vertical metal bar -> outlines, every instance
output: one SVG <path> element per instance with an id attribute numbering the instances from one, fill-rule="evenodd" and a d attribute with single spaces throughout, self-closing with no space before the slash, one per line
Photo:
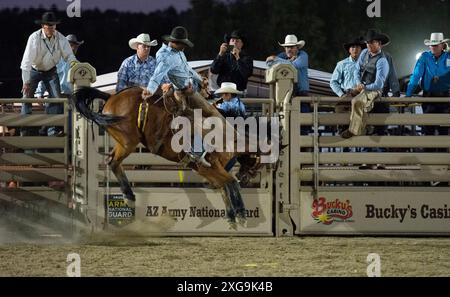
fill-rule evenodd
<path id="1" fill-rule="evenodd" d="M 316 199 L 317 198 L 319 182 L 319 158 L 318 127 L 318 104 L 320 99 L 318 97 L 314 97 L 313 105 L 313 109 L 314 131 L 314 135 L 313 139 L 314 145 L 314 191 L 313 189 L 314 195 L 314 199 Z"/>

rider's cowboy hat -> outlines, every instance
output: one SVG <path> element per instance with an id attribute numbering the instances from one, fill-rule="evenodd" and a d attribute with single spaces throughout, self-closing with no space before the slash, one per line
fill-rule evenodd
<path id="1" fill-rule="evenodd" d="M 424 40 L 424 44 L 427 46 L 438 45 L 444 43 L 446 43 L 450 41 L 450 39 L 444 39 L 444 37 L 443 33 L 431 33 L 430 39 L 428 40 L 429 39 Z"/>
<path id="2" fill-rule="evenodd" d="M 280 46 L 287 47 L 296 46 L 300 49 L 304 47 L 305 43 L 305 41 L 303 40 L 298 41 L 296 35 L 290 34 L 291 35 L 286 35 L 285 40 L 285 42 L 283 43 L 278 42 Z"/>
<path id="3" fill-rule="evenodd" d="M 225 82 L 221 83 L 221 88 L 215 91 L 215 94 L 221 94 L 228 93 L 240 95 L 243 92 L 238 91 L 235 83 L 228 82 Z"/>
<path id="4" fill-rule="evenodd" d="M 349 42 L 345 43 L 344 44 L 343 46 L 348 53 L 349 48 L 356 45 L 361 47 L 361 49 L 365 49 L 366 48 L 366 44 L 363 37 L 358 37 Z"/>
<path id="5" fill-rule="evenodd" d="M 373 40 L 377 40 L 381 42 L 381 44 L 385 46 L 389 44 L 390 43 L 390 39 L 389 36 L 380 32 L 375 29 L 369 29 L 365 37 L 365 41 L 368 42 L 372 41 Z"/>
<path id="6" fill-rule="evenodd" d="M 238 39 L 242 40 L 243 43 L 246 43 L 246 38 L 244 34 L 239 30 L 235 30 L 230 34 L 226 34 L 224 35 L 224 39 L 225 43 L 229 43 L 229 42 L 231 38 Z"/>
<path id="7" fill-rule="evenodd" d="M 52 12 L 45 12 L 42 16 L 40 20 L 35 20 L 35 23 L 38 24 L 46 24 L 55 25 L 60 23 L 60 20 L 57 20 L 55 14 Z"/>
<path id="8" fill-rule="evenodd" d="M 194 45 L 188 38 L 188 34 L 187 29 L 181 26 L 177 26 L 172 30 L 171 35 L 166 35 L 161 38 L 165 41 L 172 42 L 177 42 L 182 43 L 190 47 L 193 47 Z"/>
<path id="9" fill-rule="evenodd" d="M 135 38 L 130 39 L 129 42 L 129 46 L 134 50 L 136 50 L 139 43 L 149 46 L 157 46 L 158 44 L 157 40 L 155 40 L 151 41 L 149 34 L 142 33 Z"/>
<path id="10" fill-rule="evenodd" d="M 84 43 L 84 41 L 80 41 L 78 40 L 76 35 L 72 34 L 70 34 L 66 36 L 66 39 L 70 42 L 68 43 L 73 43 L 79 45 L 85 44 Z"/>

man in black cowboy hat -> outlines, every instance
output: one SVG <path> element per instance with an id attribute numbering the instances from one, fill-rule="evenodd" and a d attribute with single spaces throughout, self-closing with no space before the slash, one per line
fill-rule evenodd
<path id="1" fill-rule="evenodd" d="M 68 80 L 68 74 L 70 69 L 70 65 L 62 57 L 58 64 L 56 65 L 57 69 L 57 73 L 60 81 L 60 85 L 61 93 L 62 97 L 67 97 L 71 95 L 73 91 L 73 86 Z M 69 43 L 74 55 L 76 56 L 79 48 L 85 41 L 79 41 L 76 35 L 70 34 L 65 37 L 69 42 Z M 47 90 L 42 80 L 39 84 L 35 94 L 40 98 L 43 98 L 44 94 Z"/>
<path id="2" fill-rule="evenodd" d="M 68 41 L 60 32 L 56 31 L 56 25 L 60 23 L 53 12 L 45 12 L 40 20 L 36 20 L 36 23 L 41 25 L 41 28 L 30 35 L 26 47 L 21 64 L 23 84 L 22 92 L 24 98 L 32 98 L 34 94 L 39 82 L 43 81 L 49 93 L 49 98 L 57 98 L 61 97 L 60 82 L 57 72 L 56 64 L 63 58 L 69 65 L 73 66 L 77 61 Z M 46 108 L 46 114 L 58 114 L 63 113 L 63 108 L 62 104 L 56 103 L 49 103 Z M 49 136 L 54 135 L 58 136 L 62 134 L 62 130 L 55 127 L 51 127 L 46 130 Z M 22 114 L 31 114 L 32 111 L 30 102 L 22 106 Z M 23 130 L 22 135 L 26 134 L 27 130 Z"/>
<path id="3" fill-rule="evenodd" d="M 362 50 L 366 48 L 366 45 L 363 37 L 353 38 L 350 42 L 344 44 L 343 46 L 346 52 L 349 53 L 349 57 L 337 63 L 332 75 L 330 82 L 330 86 L 336 95 L 340 97 L 344 97 L 349 95 L 353 88 L 358 82 L 354 74 L 356 66 L 357 61 Z"/>
<path id="4" fill-rule="evenodd" d="M 343 60 L 338 62 L 333 72 L 330 82 L 330 87 L 336 95 L 342 98 L 356 96 L 358 93 L 354 93 L 353 89 L 357 84 L 358 82 L 354 74 L 356 67 L 357 61 L 362 50 L 366 48 L 366 44 L 363 37 L 360 36 L 342 45 L 349 56 Z M 335 107 L 335 113 L 342 113 L 350 111 L 350 104 L 346 103 L 338 103 Z M 340 131 L 347 129 L 349 126 L 343 126 L 339 127 Z M 343 151 L 349 151 L 347 148 Z"/>
<path id="5" fill-rule="evenodd" d="M 235 30 L 230 35 L 226 34 L 224 38 L 225 42 L 221 44 L 218 55 L 214 60 L 210 68 L 211 73 L 218 75 L 217 82 L 219 86 L 224 82 L 232 82 L 236 84 L 238 90 L 244 92 L 247 88 L 248 78 L 253 74 L 253 59 L 243 51 L 246 39 L 239 30 Z"/>
<path id="6" fill-rule="evenodd" d="M 156 54 L 156 68 L 151 78 L 147 87 L 142 94 L 143 98 L 147 98 L 153 95 L 158 89 L 160 84 L 164 82 L 166 75 L 175 89 L 175 94 L 177 98 L 186 103 L 193 109 L 202 109 L 204 115 L 209 116 L 215 115 L 221 117 L 219 112 L 209 104 L 205 98 L 201 96 L 198 92 L 201 88 L 206 83 L 207 79 L 202 77 L 189 66 L 183 50 L 187 47 L 194 47 L 193 43 L 188 38 L 188 33 L 185 28 L 179 26 L 172 30 L 171 35 L 163 36 L 163 40 L 169 44 L 163 44 Z M 211 165 L 205 158 L 206 152 L 201 148 L 195 148 L 192 153 L 188 155 L 201 166 L 210 167 Z"/>
<path id="7" fill-rule="evenodd" d="M 366 113 L 371 112 L 375 100 L 381 97 L 385 81 L 389 71 L 389 65 L 387 60 L 381 50 L 383 45 L 389 43 L 389 37 L 374 30 L 369 30 L 365 38 L 367 49 L 363 50 L 358 59 L 355 69 L 354 75 L 355 75 L 357 84 L 353 88 L 351 92 L 359 94 L 352 99 L 352 104 L 349 128 L 342 133 L 340 137 L 347 138 L 358 135 L 362 135 L 365 133 L 366 121 Z"/>
<path id="8" fill-rule="evenodd" d="M 400 97 L 400 86 L 398 78 L 392 56 L 386 51 L 383 49 L 391 42 L 388 42 L 382 45 L 382 52 L 387 60 L 389 65 L 389 71 L 385 81 L 381 97 L 389 97 L 389 94 L 392 94 L 392 97 Z M 385 114 L 390 113 L 390 106 L 388 102 L 375 102 L 373 107 L 372 113 L 376 114 L 378 113 Z M 388 131 L 387 132 L 388 126 L 374 126 L 372 135 L 376 135 L 380 136 L 387 135 Z M 377 148 L 372 148 L 371 151 L 379 152 L 379 151 L 383 152 L 387 150 L 383 149 Z"/>

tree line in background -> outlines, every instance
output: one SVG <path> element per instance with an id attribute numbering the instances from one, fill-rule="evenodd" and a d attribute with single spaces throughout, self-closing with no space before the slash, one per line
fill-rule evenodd
<path id="1" fill-rule="evenodd" d="M 391 44 L 385 49 L 393 55 L 399 75 L 406 75 L 411 72 L 417 52 L 426 50 L 422 40 L 428 38 L 431 32 L 444 32 L 445 37 L 449 36 L 450 20 L 450 0 L 437 0 L 423 1 L 417 0 L 381 1 L 381 18 L 369 18 L 365 12 L 370 3 L 364 0 L 282 0 L 242 0 L 232 1 L 202 0 L 191 0 L 191 9 L 180 13 L 172 7 L 162 11 L 156 11 L 148 14 L 119 12 L 111 10 L 81 10 L 81 18 L 68 18 L 65 11 L 58 11 L 53 7 L 62 22 L 56 28 L 65 35 L 75 34 L 86 43 L 79 48 L 78 57 L 80 61 L 91 63 L 100 74 L 117 71 L 123 59 L 134 53 L 128 46 L 128 40 L 143 32 L 147 32 L 161 44 L 161 36 L 169 33 L 174 26 L 183 25 L 188 29 L 190 38 L 196 46 L 185 53 L 189 60 L 213 59 L 218 52 L 219 46 L 223 41 L 224 34 L 235 29 L 242 29 L 248 37 L 244 48 L 257 60 L 264 60 L 268 56 L 282 51 L 277 41 L 283 41 L 286 34 L 295 34 L 306 42 L 304 49 L 310 56 L 310 68 L 331 72 L 338 61 L 348 55 L 341 45 L 355 36 L 363 35 L 368 28 L 377 28 L 391 37 Z M 47 9 L 40 8 L 23 10 L 15 9 L 7 9 L 0 11 L 0 54 L 1 58 L 0 77 L 0 97 L 19 97 L 21 86 L 20 64 L 28 36 L 40 27 L 34 23 Z M 151 50 L 153 56 L 158 47 Z"/>

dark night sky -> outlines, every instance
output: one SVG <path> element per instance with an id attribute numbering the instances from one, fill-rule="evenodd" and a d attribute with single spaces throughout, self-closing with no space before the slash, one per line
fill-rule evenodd
<path id="1" fill-rule="evenodd" d="M 84 8 L 85 9 L 99 8 L 100 10 L 113 9 L 120 11 L 143 12 L 145 13 L 160 9 L 164 9 L 172 5 L 174 7 L 179 11 L 185 10 L 190 7 L 189 0 L 80 0 L 81 4 L 81 14 Z M 72 3 L 65 0 L 19 0 L 21 1 L 13 0 L 0 0 L 0 9 L 16 7 L 25 8 L 35 7 L 36 9 L 40 4 L 45 8 L 49 8 L 52 4 L 56 4 L 59 9 L 66 9 L 69 4 Z"/>

